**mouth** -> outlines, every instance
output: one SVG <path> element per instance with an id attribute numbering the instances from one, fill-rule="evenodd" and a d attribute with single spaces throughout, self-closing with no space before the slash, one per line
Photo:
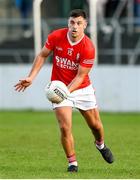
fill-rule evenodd
<path id="1" fill-rule="evenodd" d="M 77 33 L 76 29 L 75 31 L 74 29 L 72 32 L 72 35 L 76 35 Z"/>
<path id="2" fill-rule="evenodd" d="M 72 37 L 75 38 L 77 37 L 77 31 L 72 31 Z"/>
<path id="3" fill-rule="evenodd" d="M 74 33 L 78 32 L 76 30 L 72 30 L 73 34 Z"/>

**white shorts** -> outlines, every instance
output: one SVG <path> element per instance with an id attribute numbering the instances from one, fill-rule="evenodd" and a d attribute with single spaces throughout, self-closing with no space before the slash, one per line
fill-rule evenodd
<path id="1" fill-rule="evenodd" d="M 83 110 L 87 110 L 95 108 L 97 108 L 96 98 L 95 95 L 95 91 L 93 87 L 91 86 L 93 85 L 89 85 L 89 86 L 84 88 L 73 91 L 68 98 L 68 99 L 65 100 L 58 104 L 54 103 L 52 103 L 53 109 L 57 108 L 58 107 L 68 106 L 76 108 Z"/>

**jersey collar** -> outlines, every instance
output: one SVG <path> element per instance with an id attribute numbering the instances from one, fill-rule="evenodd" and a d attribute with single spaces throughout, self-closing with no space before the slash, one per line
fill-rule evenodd
<path id="1" fill-rule="evenodd" d="M 84 37 L 86 35 L 83 35 L 81 39 L 75 42 L 72 42 L 69 37 L 69 36 L 68 32 L 69 34 L 69 30 L 67 33 L 67 37 L 68 41 L 69 42 L 71 46 L 77 45 L 79 42 L 80 44 L 80 42 Z"/>

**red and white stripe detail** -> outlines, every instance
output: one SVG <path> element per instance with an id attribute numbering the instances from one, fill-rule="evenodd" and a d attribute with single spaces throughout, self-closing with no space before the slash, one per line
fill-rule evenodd
<path id="1" fill-rule="evenodd" d="M 82 62 L 85 64 L 93 64 L 94 60 L 95 59 L 86 59 Z"/>

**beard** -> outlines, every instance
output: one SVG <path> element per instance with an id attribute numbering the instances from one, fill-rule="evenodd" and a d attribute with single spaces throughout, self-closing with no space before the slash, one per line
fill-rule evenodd
<path id="1" fill-rule="evenodd" d="M 71 35 L 73 38 L 77 38 L 78 36 L 77 32 L 76 31 L 72 31 Z"/>
<path id="2" fill-rule="evenodd" d="M 77 35 L 76 34 L 72 34 L 73 39 L 74 38 L 77 38 Z"/>

